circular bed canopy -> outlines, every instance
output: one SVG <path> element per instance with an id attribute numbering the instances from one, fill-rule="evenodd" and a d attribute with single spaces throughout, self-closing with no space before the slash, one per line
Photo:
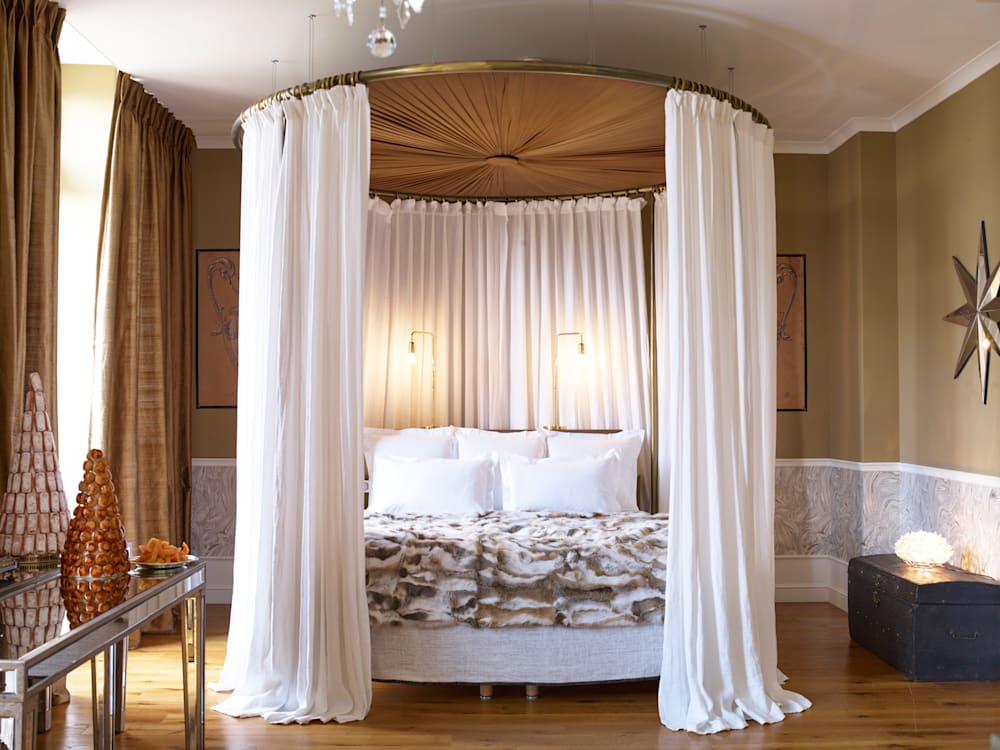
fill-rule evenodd
<path id="1" fill-rule="evenodd" d="M 371 186 L 372 193 L 443 199 L 501 199 L 559 197 L 644 192 L 664 184 L 664 98 L 666 89 L 695 90 L 729 102 L 735 107 L 752 113 L 756 121 L 766 123 L 762 115 L 744 102 L 720 90 L 676 78 L 611 67 L 529 61 L 496 61 L 429 64 L 336 75 L 276 92 L 244 111 L 233 126 L 233 140 L 240 146 L 243 125 L 252 112 L 280 100 L 305 96 L 316 90 L 363 82 L 368 88 L 371 116 Z"/>

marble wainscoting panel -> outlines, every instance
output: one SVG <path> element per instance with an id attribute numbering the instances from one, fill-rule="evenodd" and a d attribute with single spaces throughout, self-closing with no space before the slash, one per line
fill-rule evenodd
<path id="1" fill-rule="evenodd" d="M 806 487 L 806 466 L 778 465 L 775 472 L 775 499 L 774 532 L 775 553 L 779 555 L 809 555 L 809 498 Z"/>
<path id="2" fill-rule="evenodd" d="M 954 565 L 1000 579 L 1000 478 L 901 464 L 866 464 L 824 459 L 780 459 L 775 470 L 775 553 L 784 556 L 828 556 L 844 561 L 861 554 L 892 553 L 896 540 L 905 532 L 922 529 L 943 534 L 955 548 Z M 234 459 L 196 459 L 193 463 L 192 518 L 192 549 L 197 555 L 212 557 L 232 557 L 234 548 L 236 492 L 236 471 Z"/>
<path id="3" fill-rule="evenodd" d="M 901 520 L 901 475 L 898 469 L 894 468 L 858 468 L 863 477 L 862 523 L 863 531 L 861 554 L 867 555 L 891 552 L 898 537 Z"/>
<path id="4" fill-rule="evenodd" d="M 204 557 L 232 557 L 234 553 L 236 511 L 236 459 L 193 459 L 192 467 L 191 548 L 194 554 Z"/>
<path id="5" fill-rule="evenodd" d="M 853 463 L 812 458 L 808 460 L 779 460 L 776 471 L 775 550 L 778 555 L 828 555 L 845 561 L 856 555 L 893 553 L 896 540 L 904 533 L 917 530 L 933 531 L 944 535 L 956 550 L 951 564 L 1000 579 L 1000 477 L 980 475 L 905 464 Z"/>
<path id="6" fill-rule="evenodd" d="M 779 461 L 776 468 L 775 519 L 775 552 L 779 555 L 798 555 L 829 556 L 844 560 L 861 554 L 863 477 L 860 471 L 841 462 L 823 461 Z"/>
<path id="7" fill-rule="evenodd" d="M 900 482 L 901 505 L 899 535 L 913 530 L 924 530 L 940 533 L 950 542 L 955 551 L 951 563 L 968 570 L 989 575 L 1000 580 L 1000 478 L 921 469 L 921 467 L 902 466 Z M 891 545 L 884 551 L 891 551 Z"/>

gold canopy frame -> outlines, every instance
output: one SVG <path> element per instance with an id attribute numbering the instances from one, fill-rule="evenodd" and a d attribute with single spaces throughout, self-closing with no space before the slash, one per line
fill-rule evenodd
<path id="1" fill-rule="evenodd" d="M 391 199 L 396 197 L 447 201 L 565 199 L 604 195 L 638 195 L 664 188 L 664 96 L 667 89 L 702 92 L 751 114 L 756 122 L 769 124 L 760 112 L 728 92 L 684 79 L 613 67 L 538 61 L 488 61 L 426 64 L 334 75 L 274 92 L 245 110 L 233 124 L 232 137 L 238 149 L 242 146 L 243 125 L 252 114 L 278 101 L 302 97 L 340 85 L 366 84 L 371 108 L 371 194 Z"/>

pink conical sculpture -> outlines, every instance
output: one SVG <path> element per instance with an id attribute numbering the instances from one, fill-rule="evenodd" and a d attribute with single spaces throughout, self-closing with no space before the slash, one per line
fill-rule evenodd
<path id="1" fill-rule="evenodd" d="M 39 374 L 31 373 L 28 378 L 29 388 L 26 396 L 20 434 L 15 439 L 15 447 L 0 513 L 0 553 L 14 555 L 21 562 L 57 562 L 64 544 L 70 516 L 61 478 L 53 433 Z"/>
<path id="2" fill-rule="evenodd" d="M 0 601 L 0 619 L 8 646 L 8 657 L 19 657 L 51 640 L 61 633 L 63 619 L 66 613 L 61 593 L 61 578 L 55 578 L 40 586 L 36 586 L 22 593 L 7 597 Z M 13 581 L 21 581 L 35 574 L 16 571 L 9 575 Z"/>

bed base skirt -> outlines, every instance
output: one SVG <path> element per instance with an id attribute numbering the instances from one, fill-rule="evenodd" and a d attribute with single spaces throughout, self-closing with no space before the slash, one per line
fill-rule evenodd
<path id="1" fill-rule="evenodd" d="M 441 627 L 382 625 L 372 627 L 372 678 L 381 681 L 453 684 L 515 684 L 548 685 L 622 681 L 656 678 L 661 673 L 663 625 L 652 625 L 594 628 L 541 627 L 519 627 L 479 629 L 461 625 Z"/>

